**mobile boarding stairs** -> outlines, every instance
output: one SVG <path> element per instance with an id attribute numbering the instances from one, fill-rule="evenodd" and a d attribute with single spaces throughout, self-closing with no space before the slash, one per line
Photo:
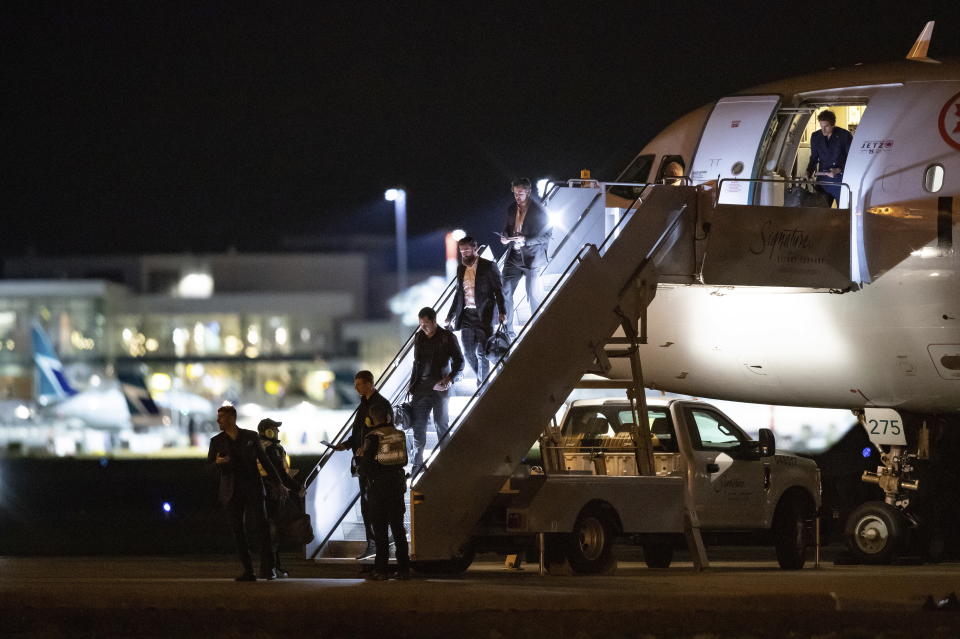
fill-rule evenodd
<path id="1" fill-rule="evenodd" d="M 547 293 L 541 306 L 531 314 L 517 303 L 517 315 L 529 317 L 508 351 L 478 388 L 472 378 L 459 383 L 450 400 L 450 431 L 439 439 L 428 439 L 425 465 L 410 478 L 409 527 L 411 559 L 422 564 L 456 559 L 475 534 L 486 511 L 521 464 L 521 460 L 586 373 L 607 373 L 610 357 L 630 357 L 633 376 L 632 384 L 637 414 L 637 474 L 654 475 L 638 345 L 646 340 L 646 312 L 660 280 L 704 285 L 704 274 L 711 274 L 707 283 L 839 289 L 850 284 L 841 259 L 833 256 L 817 271 L 773 273 L 744 265 L 736 246 L 726 246 L 715 259 L 705 259 L 704 231 L 713 225 L 715 236 L 728 218 L 737 226 L 750 216 L 802 214 L 803 210 L 778 207 L 718 205 L 702 187 L 612 183 L 576 180 L 554 186 L 544 201 L 554 223 L 554 235 L 549 248 L 550 262 L 542 278 Z M 307 478 L 306 508 L 312 519 L 315 538 L 306 548 L 306 557 L 321 560 L 352 559 L 365 538 L 359 512 L 357 479 L 350 474 L 350 453 L 327 451 Z M 686 532 L 694 557 L 705 563 L 697 528 L 686 505 L 682 477 L 660 478 L 678 480 L 665 483 L 664 503 L 672 516 L 659 518 L 661 529 L 647 532 Z M 405 397 L 413 356 L 411 335 L 376 384 L 379 391 L 395 405 Z M 457 284 L 454 278 L 434 307 L 441 322 L 446 315 Z M 828 228 L 833 244 L 845 247 L 850 223 Z M 335 439 L 335 444 L 349 436 L 351 417 Z M 736 240 L 735 226 L 726 231 Z"/>

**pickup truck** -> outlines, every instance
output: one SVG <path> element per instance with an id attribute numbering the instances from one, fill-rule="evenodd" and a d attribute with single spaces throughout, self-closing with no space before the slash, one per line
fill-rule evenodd
<path id="1" fill-rule="evenodd" d="M 526 460 L 530 475 L 512 480 L 500 496 L 501 517 L 509 534 L 544 532 L 562 552 L 575 573 L 603 572 L 615 564 L 612 541 L 625 536 L 642 545 L 647 566 L 669 568 L 675 547 L 682 541 L 684 527 L 697 526 L 708 544 L 741 543 L 773 544 L 782 569 L 802 569 L 808 546 L 814 542 L 814 525 L 820 505 L 820 475 L 814 462 L 776 449 L 772 431 L 761 428 L 759 441 L 754 441 L 715 406 L 696 400 L 673 400 L 648 403 L 648 418 L 655 475 L 638 475 L 637 427 L 627 398 L 572 400 L 559 426 L 549 427 Z"/>

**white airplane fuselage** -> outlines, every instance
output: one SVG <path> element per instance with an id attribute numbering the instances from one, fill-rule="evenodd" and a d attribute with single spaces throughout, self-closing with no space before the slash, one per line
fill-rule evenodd
<path id="1" fill-rule="evenodd" d="M 653 171 L 679 156 L 694 184 L 713 183 L 721 204 L 776 205 L 776 197 L 750 185 L 717 180 L 797 176 L 805 167 L 796 167 L 798 131 L 813 112 L 834 105 L 865 105 L 847 158 L 839 207 L 849 209 L 849 289 L 844 292 L 825 288 L 742 286 L 663 278 L 649 310 L 648 344 L 640 348 L 645 384 L 674 393 L 749 402 L 835 408 L 890 407 L 922 414 L 960 414 L 960 124 L 960 64 L 903 62 L 826 72 L 762 86 L 714 103 L 685 116 L 649 143 L 640 153 L 652 155 Z M 711 234 L 698 223 L 695 254 L 698 274 L 711 255 Z M 756 227 L 735 230 L 762 243 L 769 236 Z M 629 378 L 629 366 L 621 360 L 611 374 Z"/>

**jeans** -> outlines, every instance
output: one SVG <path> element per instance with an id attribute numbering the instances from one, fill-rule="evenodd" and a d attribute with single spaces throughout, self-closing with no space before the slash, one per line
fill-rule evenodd
<path id="1" fill-rule="evenodd" d="M 516 264 L 506 263 L 503 272 L 503 292 L 506 310 L 506 327 L 511 339 L 517 334 L 513 331 L 515 306 L 513 298 L 515 290 L 521 278 L 525 278 L 527 296 L 532 314 L 539 306 L 543 298 L 543 293 L 540 281 L 540 276 L 545 267 L 527 268 Z"/>
<path id="2" fill-rule="evenodd" d="M 489 364 L 485 351 L 486 343 L 491 335 L 490 326 L 483 323 L 476 309 L 463 309 L 460 334 L 465 358 L 476 376 L 478 385 L 486 376 L 489 370 Z"/>
<path id="3" fill-rule="evenodd" d="M 416 451 L 413 460 L 413 469 L 416 470 L 423 462 L 423 454 L 426 441 L 427 423 L 432 410 L 435 426 L 435 431 L 439 440 L 445 435 L 449 427 L 447 404 L 448 400 L 448 391 L 427 390 L 414 394 L 411 402 L 412 414 L 412 427 Z"/>

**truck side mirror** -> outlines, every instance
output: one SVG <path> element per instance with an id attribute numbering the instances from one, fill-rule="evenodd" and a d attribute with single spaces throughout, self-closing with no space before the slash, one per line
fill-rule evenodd
<path id="1" fill-rule="evenodd" d="M 760 457 L 767 457 L 775 454 L 776 446 L 775 436 L 771 429 L 765 428 L 761 428 L 759 431 L 759 441 Z"/>

